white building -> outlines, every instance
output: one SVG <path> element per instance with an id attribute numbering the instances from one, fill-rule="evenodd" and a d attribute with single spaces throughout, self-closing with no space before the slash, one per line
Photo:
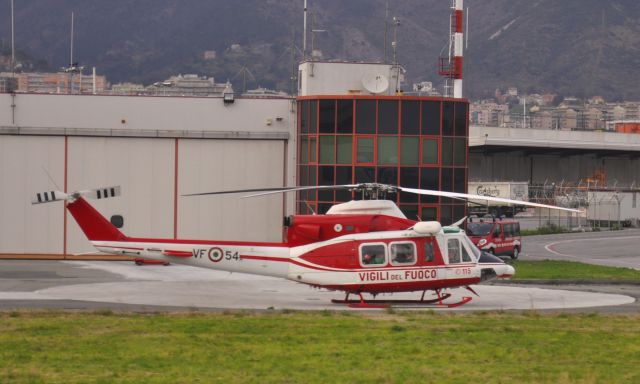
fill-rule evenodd
<path id="1" fill-rule="evenodd" d="M 295 132 L 294 101 L 290 98 L 238 98 L 225 104 L 221 97 L 200 98 L 129 96 L 95 96 L 28 94 L 0 94 L 0 250 L 0 254 L 24 253 L 43 254 L 74 254 L 93 250 L 61 202 L 32 206 L 29 201 L 34 193 L 59 189 L 67 191 L 118 185 L 122 186 L 122 197 L 91 202 L 106 216 L 121 214 L 126 221 L 122 231 L 130 236 L 176 238 L 275 241 L 282 240 L 282 215 L 293 212 L 293 197 L 275 196 L 241 200 L 238 195 L 183 197 L 182 194 L 231 189 L 290 186 L 295 184 L 294 176 Z"/>

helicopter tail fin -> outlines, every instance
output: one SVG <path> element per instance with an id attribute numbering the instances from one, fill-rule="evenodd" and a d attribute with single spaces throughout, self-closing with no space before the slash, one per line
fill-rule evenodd
<path id="1" fill-rule="evenodd" d="M 115 226 L 86 201 L 83 197 L 98 199 L 104 199 L 119 196 L 121 192 L 119 185 L 112 187 L 79 191 L 70 193 L 66 193 L 59 191 L 50 191 L 37 193 L 32 200 L 32 204 L 41 204 L 50 203 L 58 201 L 68 201 L 67 208 L 89 240 L 92 241 L 122 241 L 126 240 L 126 236 L 119 231 Z"/>
<path id="2" fill-rule="evenodd" d="M 83 198 L 79 197 L 73 202 L 68 204 L 67 208 L 74 218 L 82 230 L 90 241 L 124 241 L 128 238 L 118 230 L 118 229 Z"/>

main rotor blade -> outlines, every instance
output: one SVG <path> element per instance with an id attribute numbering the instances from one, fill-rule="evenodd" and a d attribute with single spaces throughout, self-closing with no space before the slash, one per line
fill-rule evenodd
<path id="1" fill-rule="evenodd" d="M 351 185 L 338 185 L 316 186 L 292 187 L 284 189 L 267 191 L 263 193 L 259 193 L 250 195 L 242 196 L 242 198 L 249 198 L 263 196 L 273 194 L 291 192 L 309 190 L 330 190 L 349 189 L 353 189 L 361 186 L 357 184 L 353 184 Z"/>
<path id="2" fill-rule="evenodd" d="M 418 189 L 412 188 L 398 187 L 399 190 L 405 192 L 423 195 L 438 196 L 442 197 L 455 198 L 479 200 L 526 206 L 561 210 L 570 212 L 581 213 L 580 210 L 549 205 L 530 202 L 488 196 L 467 194 L 461 193 L 430 190 Z"/>
<path id="3" fill-rule="evenodd" d="M 351 189 L 360 186 L 359 185 L 354 185 L 321 186 L 312 186 L 290 187 L 259 188 L 253 189 L 234 190 L 210 192 L 187 194 L 181 196 L 194 196 L 215 195 L 226 194 L 241 193 L 262 192 L 241 197 L 243 198 L 254 197 L 266 195 L 298 191 L 307 190 L 341 189 Z"/>
<path id="4" fill-rule="evenodd" d="M 272 188 L 262 188 L 252 189 L 232 190 L 222 191 L 208 192 L 200 193 L 186 194 L 180 195 L 185 197 L 189 196 L 193 196 L 216 195 L 224 194 L 243 193 L 255 192 L 272 191 L 278 191 L 287 190 L 287 188 L 279 187 L 274 187 Z M 295 188 L 294 186 L 290 188 Z"/>

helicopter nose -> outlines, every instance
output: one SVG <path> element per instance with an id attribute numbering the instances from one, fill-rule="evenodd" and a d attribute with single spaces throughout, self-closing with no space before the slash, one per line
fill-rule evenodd
<path id="1" fill-rule="evenodd" d="M 499 278 L 509 278 L 515 275 L 515 270 L 512 265 L 505 264 L 495 268 L 496 270 L 496 274 L 497 274 Z"/>

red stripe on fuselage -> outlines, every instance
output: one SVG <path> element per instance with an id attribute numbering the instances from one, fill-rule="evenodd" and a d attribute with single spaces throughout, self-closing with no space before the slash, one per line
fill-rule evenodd
<path id="1" fill-rule="evenodd" d="M 168 244 L 207 245 L 236 246 L 250 246 L 257 247 L 261 246 L 268 247 L 289 247 L 287 243 L 254 242 L 225 241 L 201 240 L 166 239 L 140 238 L 128 238 L 128 242 L 135 243 L 151 243 L 155 244 L 164 243 Z"/>

